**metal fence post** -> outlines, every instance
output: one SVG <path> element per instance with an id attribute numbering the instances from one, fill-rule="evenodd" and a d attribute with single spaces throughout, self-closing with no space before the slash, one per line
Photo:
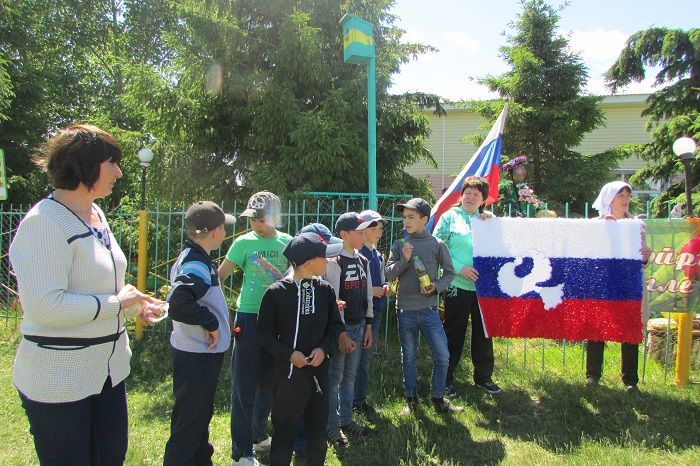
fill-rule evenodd
<path id="1" fill-rule="evenodd" d="M 145 209 L 139 210 L 139 230 L 138 247 L 137 270 L 137 288 L 142 292 L 146 292 L 147 259 L 148 251 L 148 213 Z M 143 323 L 138 319 L 136 320 L 135 335 L 135 339 L 140 340 L 143 336 Z"/>

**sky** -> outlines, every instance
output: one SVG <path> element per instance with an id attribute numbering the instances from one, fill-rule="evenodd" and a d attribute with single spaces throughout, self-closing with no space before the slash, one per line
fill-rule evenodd
<path id="1" fill-rule="evenodd" d="M 521 9 L 520 0 L 397 0 L 391 12 L 400 17 L 395 24 L 405 30 L 404 41 L 433 45 L 439 52 L 421 55 L 418 59 L 402 66 L 400 75 L 393 76 L 392 93 L 419 91 L 437 94 L 448 100 L 478 99 L 496 97 L 472 78 L 501 74 L 509 69 L 499 54 L 499 47 L 506 44 L 506 35 L 515 34 L 509 23 L 515 21 Z M 605 87 L 602 75 L 614 62 L 629 36 L 636 32 L 653 26 L 686 29 L 700 26 L 700 10 L 697 6 L 697 0 L 570 0 L 570 4 L 559 12 L 559 34 L 569 37 L 571 47 L 579 52 L 588 69 L 589 79 L 585 92 L 608 96 L 611 92 Z M 617 94 L 653 93 L 653 71 L 640 83 L 633 83 L 619 90 Z M 556 8 L 564 2 L 549 2 Z"/>

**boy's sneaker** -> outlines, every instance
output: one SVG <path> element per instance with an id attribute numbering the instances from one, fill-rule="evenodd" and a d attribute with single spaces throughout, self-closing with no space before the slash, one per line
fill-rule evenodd
<path id="1" fill-rule="evenodd" d="M 233 462 L 233 466 L 264 466 L 256 460 L 254 457 L 242 457 L 238 460 L 234 460 Z"/>
<path id="2" fill-rule="evenodd" d="M 370 428 L 359 425 L 354 421 L 352 421 L 348 424 L 341 426 L 342 432 L 354 437 L 365 437 L 369 436 L 371 432 Z"/>
<path id="3" fill-rule="evenodd" d="M 432 401 L 436 412 L 441 413 L 459 413 L 464 411 L 464 408 L 452 404 L 449 400 L 445 400 L 444 398 L 433 398 Z"/>
<path id="4" fill-rule="evenodd" d="M 253 443 L 255 444 L 253 446 L 256 453 L 260 453 L 269 452 L 269 451 L 271 447 L 271 437 L 267 437 L 267 438 L 257 443 Z"/>
<path id="5" fill-rule="evenodd" d="M 366 414 L 375 414 L 376 412 L 375 408 L 371 405 L 366 402 L 367 401 L 362 401 L 362 402 L 355 404 L 353 404 L 353 410 Z"/>
<path id="6" fill-rule="evenodd" d="M 338 428 L 330 430 L 327 431 L 327 438 L 333 447 L 337 449 L 343 449 L 348 447 L 349 443 L 348 439 L 342 431 Z"/>
<path id="7" fill-rule="evenodd" d="M 480 388 L 490 394 L 493 395 L 500 393 L 501 391 L 500 387 L 492 381 L 486 381 L 488 382 L 479 383 L 475 383 L 476 387 Z"/>
<path id="8" fill-rule="evenodd" d="M 596 379 L 592 377 L 587 377 L 586 379 L 585 386 L 591 388 L 595 388 L 599 386 L 599 381 Z"/>
<path id="9" fill-rule="evenodd" d="M 400 416 L 404 417 L 416 412 L 418 408 L 418 401 L 417 397 L 406 397 L 405 402 L 404 400 L 404 405 L 399 415 Z"/>
<path id="10" fill-rule="evenodd" d="M 454 385 L 449 384 L 451 385 L 447 385 L 444 392 L 444 397 L 451 398 L 456 397 L 457 395 L 457 393 L 453 386 Z"/>
<path id="11" fill-rule="evenodd" d="M 636 385 L 627 385 L 625 388 L 625 392 L 630 395 L 636 395 L 640 393 L 641 393 L 639 389 Z"/>

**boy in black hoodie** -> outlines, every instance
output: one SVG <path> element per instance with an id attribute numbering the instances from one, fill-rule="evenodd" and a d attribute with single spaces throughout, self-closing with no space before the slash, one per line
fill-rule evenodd
<path id="1" fill-rule="evenodd" d="M 257 333 L 261 345 L 272 354 L 275 362 L 275 391 L 272 412 L 273 433 L 270 455 L 270 465 L 290 465 L 294 440 L 299 422 L 303 417 L 305 434 L 308 442 L 307 453 L 307 465 L 324 465 L 327 448 L 325 430 L 328 413 L 328 365 L 326 361 L 337 345 L 339 335 L 345 330 L 337 305 L 335 292 L 328 283 L 318 278 L 326 272 L 327 258 L 339 255 L 343 244 L 326 244 L 319 235 L 312 233 L 302 233 L 293 238 L 283 252 L 294 268 L 294 276 L 288 276 L 272 284 L 263 297 L 257 323 Z"/>

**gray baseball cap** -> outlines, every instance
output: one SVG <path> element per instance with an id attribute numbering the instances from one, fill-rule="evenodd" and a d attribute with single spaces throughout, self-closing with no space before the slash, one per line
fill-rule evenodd
<path id="1" fill-rule="evenodd" d="M 238 217 L 249 217 L 255 219 L 266 219 L 271 220 L 267 223 L 275 224 L 279 223 L 279 219 L 281 215 L 281 203 L 279 199 L 274 193 L 266 191 L 262 191 L 256 193 L 251 196 L 248 202 L 247 207 Z"/>
<path id="2" fill-rule="evenodd" d="M 370 222 L 374 221 L 379 222 L 386 224 L 387 222 L 379 213 L 373 210 L 367 210 L 362 211 L 358 214 L 363 220 L 365 222 Z"/>

